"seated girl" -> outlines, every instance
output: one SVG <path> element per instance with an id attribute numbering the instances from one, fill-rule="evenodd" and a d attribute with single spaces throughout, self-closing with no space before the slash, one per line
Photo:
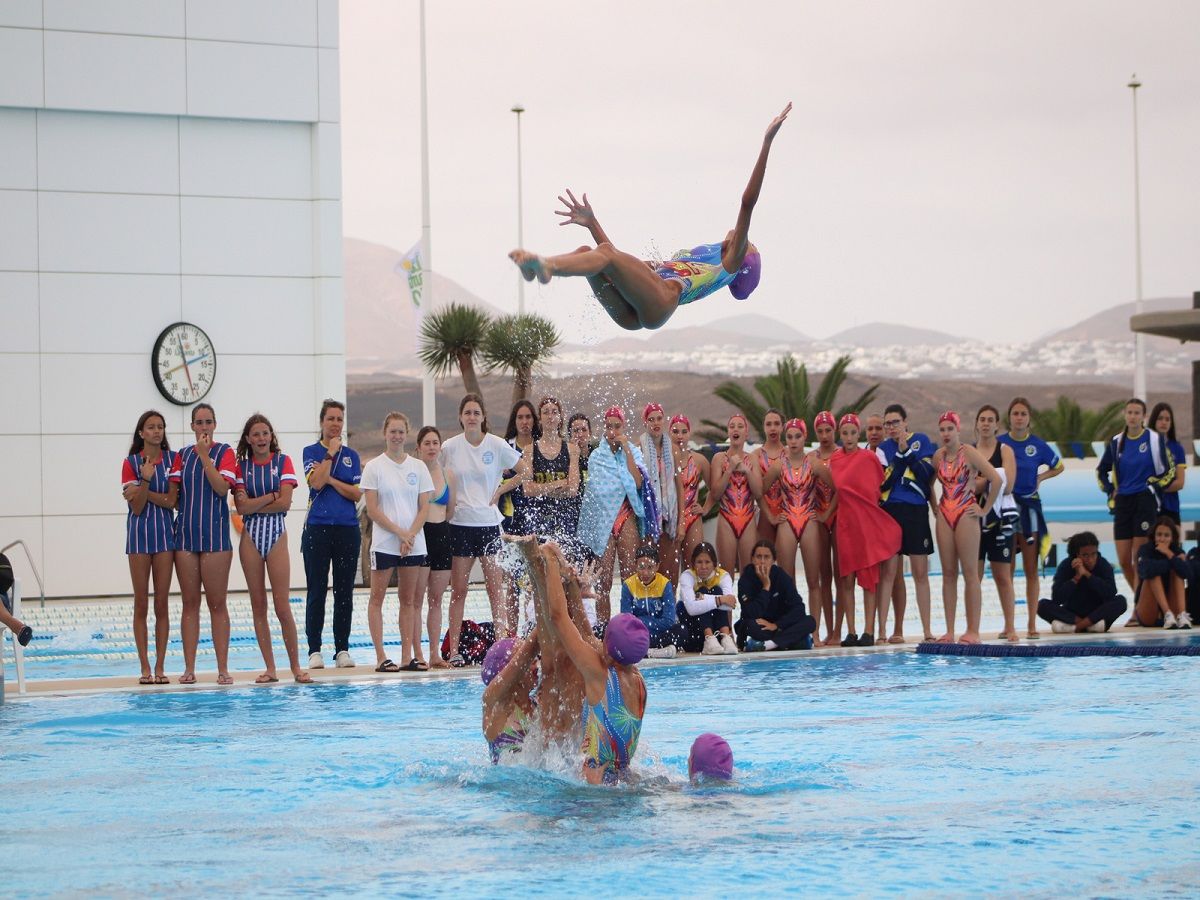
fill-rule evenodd
<path id="1" fill-rule="evenodd" d="M 1134 615 L 1142 626 L 1160 626 L 1166 629 L 1191 629 L 1192 619 L 1186 608 L 1186 583 L 1190 578 L 1190 570 L 1180 543 L 1179 526 L 1167 515 L 1158 519 L 1154 529 L 1153 540 L 1140 548 L 1137 557 L 1137 571 L 1140 584 Z"/>
<path id="2" fill-rule="evenodd" d="M 687 631 L 677 620 L 676 603 L 672 583 L 658 571 L 659 557 L 658 548 L 648 543 L 636 551 L 636 573 L 623 582 L 621 596 L 621 612 L 634 615 L 646 625 L 650 635 L 648 656 L 652 658 L 674 658 L 678 647 L 683 645 Z"/>
<path id="3" fill-rule="evenodd" d="M 680 601 L 677 605 L 678 619 L 686 631 L 682 649 L 691 652 L 699 651 L 705 655 L 736 655 L 738 650 L 732 634 L 732 614 L 737 602 L 731 576 L 717 565 L 717 554 L 712 545 L 701 541 L 692 552 L 691 565 L 680 577 Z"/>

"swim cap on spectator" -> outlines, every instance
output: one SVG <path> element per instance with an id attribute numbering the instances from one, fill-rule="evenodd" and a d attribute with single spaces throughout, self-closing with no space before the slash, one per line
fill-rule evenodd
<path id="1" fill-rule="evenodd" d="M 651 402 L 644 407 L 643 414 L 643 420 L 646 420 L 652 412 L 664 412 L 662 405 L 656 402 Z"/>
<path id="2" fill-rule="evenodd" d="M 645 658 L 649 647 L 649 630 L 643 621 L 630 613 L 620 613 L 610 619 L 605 630 L 604 645 L 609 656 L 619 663 L 625 665 L 633 665 Z"/>
<path id="3" fill-rule="evenodd" d="M 690 421 L 687 416 L 681 414 L 677 414 L 671 417 L 669 424 L 673 426 L 674 424 L 681 423 L 685 425 L 690 431 Z"/>
<path id="4" fill-rule="evenodd" d="M 518 641 L 512 637 L 499 640 L 489 648 L 483 661 L 480 672 L 481 678 L 485 685 L 489 684 L 496 677 L 509 661 L 515 650 Z"/>
<path id="5" fill-rule="evenodd" d="M 836 427 L 836 422 L 831 412 L 827 411 L 820 411 L 814 419 L 814 429 L 823 424 L 828 425 L 831 427 Z"/>
<path id="6" fill-rule="evenodd" d="M 757 288 L 761 275 L 761 257 L 759 252 L 753 251 L 745 255 L 742 266 L 737 275 L 729 285 L 729 289 L 736 300 L 745 300 Z"/>
<path id="7" fill-rule="evenodd" d="M 793 418 L 786 422 L 784 427 L 785 435 L 788 430 L 799 430 L 807 437 L 807 427 L 805 421 L 799 418 Z"/>
<path id="8" fill-rule="evenodd" d="M 956 428 L 961 428 L 961 418 L 954 410 L 948 410 L 939 417 L 938 423 L 939 427 L 943 423 L 948 421 L 953 423 Z"/>
<path id="9" fill-rule="evenodd" d="M 618 406 L 614 405 L 609 408 L 605 413 L 605 419 L 612 418 L 618 418 L 623 424 L 625 421 L 625 415 L 622 409 Z"/>
<path id="10" fill-rule="evenodd" d="M 703 776 L 714 779 L 727 780 L 732 779 L 733 767 L 733 755 L 729 744 L 721 737 L 714 733 L 705 733 L 696 738 L 692 745 L 688 760 L 688 769 L 689 777 Z"/>
<path id="11" fill-rule="evenodd" d="M 852 424 L 857 428 L 861 429 L 861 423 L 859 417 L 853 413 L 847 413 L 842 416 L 838 426 L 839 430 L 844 426 L 848 424 Z"/>

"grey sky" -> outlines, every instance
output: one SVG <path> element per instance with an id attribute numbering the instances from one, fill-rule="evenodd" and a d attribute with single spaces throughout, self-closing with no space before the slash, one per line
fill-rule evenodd
<path id="1" fill-rule="evenodd" d="M 517 274 L 505 255 L 516 244 L 515 100 L 524 103 L 525 244 L 540 253 L 562 252 L 585 241 L 583 229 L 557 226 L 555 196 L 566 187 L 587 192 L 609 235 L 620 248 L 645 255 L 721 239 L 732 221 L 766 124 L 790 98 L 795 108 L 775 143 L 750 235 L 763 251 L 763 284 L 747 304 L 739 304 L 723 291 L 679 312 L 672 323 L 699 324 L 744 310 L 775 316 L 816 337 L 881 318 L 1004 341 L 1024 340 L 1134 297 L 1131 72 L 1139 76 L 1145 296 L 1186 295 L 1200 286 L 1200 4 L 1192 2 L 834 2 L 524 2 L 516 4 L 427 0 L 434 267 L 499 307 L 516 309 Z M 417 0 L 343 0 L 341 18 L 344 212 L 345 234 L 405 249 L 420 236 L 419 72 Z M 582 278 L 527 290 L 528 309 L 549 314 L 570 330 L 601 323 Z"/>

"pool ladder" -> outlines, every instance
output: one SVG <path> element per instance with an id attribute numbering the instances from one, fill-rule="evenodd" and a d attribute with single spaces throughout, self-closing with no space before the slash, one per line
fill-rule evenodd
<path id="1" fill-rule="evenodd" d="M 17 640 L 16 634 L 10 632 L 14 656 L 18 687 L 18 694 L 24 695 L 26 691 L 24 669 L 24 649 Z M 28 548 L 23 540 L 18 539 L 0 549 L 1 554 L 19 545 L 24 552 L 39 587 L 41 604 L 45 605 L 45 596 L 44 585 Z M 21 611 L 21 584 L 20 579 L 14 579 L 11 610 L 13 616 L 19 619 Z M 2 675 L 3 659 L 3 637 L 0 635 L 0 675 Z M 0 689 L 2 689 L 2 678 L 0 678 Z"/>

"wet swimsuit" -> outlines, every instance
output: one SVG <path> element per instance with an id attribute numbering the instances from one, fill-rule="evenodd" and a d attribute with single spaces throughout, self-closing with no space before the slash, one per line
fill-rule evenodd
<path id="1" fill-rule="evenodd" d="M 681 538 L 685 536 L 693 523 L 700 520 L 701 516 L 687 511 L 698 502 L 701 472 L 690 451 L 687 451 L 687 463 L 679 470 L 683 489 L 683 495 L 680 505 L 682 519 L 681 528 L 677 535 Z"/>
<path id="2" fill-rule="evenodd" d="M 289 457 L 280 453 L 274 453 L 267 462 L 260 464 L 248 458 L 239 462 L 236 480 L 237 488 L 244 491 L 250 499 L 280 492 L 283 482 L 298 486 L 298 480 Z M 256 512 L 243 517 L 243 534 L 248 536 L 264 560 L 280 537 L 285 533 L 286 512 Z"/>
<path id="3" fill-rule="evenodd" d="M 781 480 L 777 480 L 770 488 L 764 491 L 762 500 L 766 510 L 772 515 L 778 517 L 784 515 L 783 485 Z M 759 455 L 760 466 L 764 477 L 771 464 L 786 458 L 786 450 L 782 451 L 780 456 L 772 460 L 768 455 L 764 446 Z"/>
<path id="4" fill-rule="evenodd" d="M 828 510 L 832 503 L 834 492 L 834 488 L 822 480 L 814 478 L 813 490 L 814 498 L 814 514 L 820 514 Z M 823 523 L 827 530 L 832 534 L 836 524 L 836 513 Z M 820 460 L 829 468 L 834 455 L 839 452 L 839 448 L 828 458 L 820 457 L 820 450 L 816 451 Z"/>
<path id="5" fill-rule="evenodd" d="M 689 250 L 678 250 L 671 259 L 663 261 L 655 267 L 655 274 L 665 281 L 676 281 L 682 286 L 678 303 L 681 306 L 703 298 L 733 282 L 739 273 L 728 273 L 722 266 L 722 245 L 717 243 L 697 246 Z"/>
<path id="6" fill-rule="evenodd" d="M 746 473 L 737 470 L 731 475 L 721 499 L 719 512 L 732 529 L 736 538 L 740 538 L 755 518 L 755 503 Z"/>
<path id="7" fill-rule="evenodd" d="M 950 528 L 955 528 L 966 511 L 976 502 L 972 487 L 972 470 L 966 459 L 965 446 L 961 446 L 952 460 L 946 455 L 938 465 L 937 476 L 942 488 L 942 495 L 938 505 Z"/>
<path id="8" fill-rule="evenodd" d="M 798 541 L 806 526 L 816 516 L 817 481 L 813 474 L 810 460 L 806 454 L 799 468 L 792 466 L 785 454 L 780 478 L 775 483 L 781 487 L 781 500 L 782 512 Z"/>
<path id="9" fill-rule="evenodd" d="M 585 768 L 603 770 L 603 784 L 614 784 L 629 765 L 636 748 L 642 724 L 642 717 L 633 715 L 624 701 L 617 669 L 610 666 L 607 675 L 604 700 L 591 706 L 585 696 L 582 714 L 584 737 L 582 748 Z M 646 695 L 644 681 L 639 678 L 640 700 L 644 714 Z"/>
<path id="10" fill-rule="evenodd" d="M 513 754 L 521 752 L 532 723 L 532 716 L 525 713 L 521 708 L 517 707 L 502 731 L 496 738 L 488 742 L 490 757 L 493 765 L 499 764 L 502 755 L 506 753 Z"/>

